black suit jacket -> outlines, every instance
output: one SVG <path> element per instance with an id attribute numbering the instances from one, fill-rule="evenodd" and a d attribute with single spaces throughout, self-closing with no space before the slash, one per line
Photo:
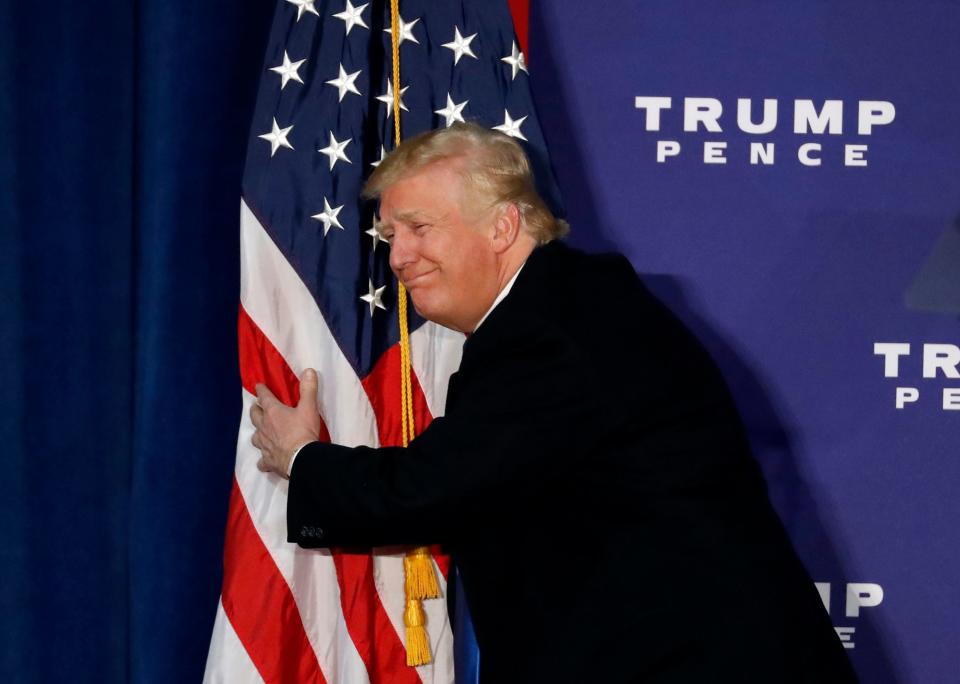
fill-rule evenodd
<path id="1" fill-rule="evenodd" d="M 647 292 L 623 256 L 589 256 L 556 242 L 534 250 L 510 292 L 465 344 L 461 368 L 451 377 L 445 416 L 438 418 L 406 448 L 350 448 L 316 443 L 303 449 L 293 465 L 289 487 L 288 539 L 306 546 L 445 543 L 461 573 L 480 648 L 482 682 L 830 683 L 856 681 L 813 584 L 796 557 L 773 510 L 722 377 L 703 349 L 666 309 Z"/>

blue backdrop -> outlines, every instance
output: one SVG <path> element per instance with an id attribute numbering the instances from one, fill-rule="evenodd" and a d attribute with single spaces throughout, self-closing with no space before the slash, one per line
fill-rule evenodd
<path id="1" fill-rule="evenodd" d="M 625 251 L 653 289 L 691 325 L 721 364 L 740 405 L 779 509 L 865 682 L 948 682 L 960 673 L 958 447 L 960 270 L 959 4 L 955 2 L 734 2 L 720 9 L 706 3 L 552 0 L 532 7 L 529 63 L 539 112 L 574 232 L 571 239 L 584 247 Z M 0 503 L 0 679 L 12 682 L 199 682 L 219 591 L 223 532 L 239 408 L 235 352 L 239 172 L 273 1 L 18 3 L 0 5 L 0 137 L 6 144 L 0 160 L 0 368 L 9 395 L 0 416 L 5 484 Z M 764 100 L 776 100 L 777 120 L 768 133 L 747 132 L 763 120 Z M 752 100 L 751 121 L 737 120 L 740 98 Z"/>
<path id="2" fill-rule="evenodd" d="M 776 503 L 864 682 L 953 682 L 960 672 L 960 545 L 958 537 L 960 468 L 960 373 L 960 325 L 960 87 L 960 4 L 953 2 L 662 2 L 556 0 L 533 5 L 529 62 L 541 120 L 574 229 L 572 240 L 590 248 L 624 250 L 655 292 L 689 323 L 719 361 L 737 399 Z M 738 124 L 738 100 L 753 100 L 752 122 L 761 123 L 765 99 L 777 101 L 777 124 L 768 134 L 747 133 Z M 807 124 L 806 105 L 794 100 L 811 100 L 818 115 L 828 99 L 842 102 L 834 127 L 818 135 Z M 875 355 L 875 343 L 909 344 L 909 355 L 899 356 L 898 377 L 885 377 L 885 359 L 899 348 Z M 718 105 L 687 98 L 716 100 L 721 112 L 711 131 L 695 121 L 697 104 L 711 111 Z M 773 143 L 772 164 L 751 164 L 750 143 Z M 867 118 L 894 119 L 860 134 L 860 101 L 890 103 L 866 106 Z M 863 146 L 866 166 L 845 166 L 846 145 Z M 928 356 L 946 356 L 935 377 L 923 377 L 924 344 Z M 671 98 L 654 123 L 648 99 L 637 109 L 636 98 Z M 897 387 L 916 389 L 917 399 L 896 409 Z M 797 152 L 810 142 L 808 157 L 821 158 L 820 166 L 805 165 Z M 674 155 L 657 162 L 658 143 Z M 726 158 L 724 163 L 705 163 L 705 156 Z M 795 108 L 803 114 L 797 134 Z"/>

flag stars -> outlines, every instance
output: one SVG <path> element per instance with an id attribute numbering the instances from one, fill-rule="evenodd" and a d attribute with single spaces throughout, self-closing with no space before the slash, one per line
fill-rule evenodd
<path id="1" fill-rule="evenodd" d="M 295 62 L 291 61 L 286 51 L 284 51 L 283 60 L 282 64 L 278 66 L 270 68 L 269 70 L 281 76 L 281 91 L 291 79 L 302 84 L 304 83 L 297 70 L 305 63 L 306 59 L 299 60 Z"/>
<path id="2" fill-rule="evenodd" d="M 342 101 L 347 92 L 361 95 L 355 84 L 356 79 L 362 73 L 362 69 L 348 75 L 341 62 L 339 68 L 339 74 L 337 78 L 326 81 L 326 83 L 337 88 L 339 94 L 338 101 Z"/>
<path id="3" fill-rule="evenodd" d="M 453 51 L 454 57 L 454 65 L 458 64 L 460 58 L 464 55 L 477 59 L 477 57 L 471 49 L 470 44 L 476 37 L 477 32 L 465 38 L 461 34 L 458 26 L 455 26 L 455 35 L 453 41 L 441 45 Z"/>
<path id="4" fill-rule="evenodd" d="M 370 165 L 375 168 L 379 166 L 380 164 L 385 158 L 387 154 L 384 146 L 382 144 L 381 147 L 380 156 L 379 160 L 373 162 L 372 161 Z"/>
<path id="5" fill-rule="evenodd" d="M 443 116 L 446 122 L 446 127 L 450 127 L 455 121 L 464 122 L 462 110 L 470 100 L 466 100 L 458 104 L 453 101 L 448 92 L 446 107 L 435 111 L 434 113 Z"/>
<path id="6" fill-rule="evenodd" d="M 332 170 L 337 162 L 341 160 L 348 163 L 352 163 L 347 156 L 345 152 L 345 147 L 352 141 L 352 137 L 342 141 L 337 141 L 332 131 L 329 131 L 329 146 L 317 150 L 329 158 L 329 169 Z"/>
<path id="7" fill-rule="evenodd" d="M 394 106 L 394 98 L 395 96 L 391 80 L 388 79 L 387 84 L 387 90 L 385 94 L 377 97 L 376 99 L 387 104 L 387 118 L 392 117 Z M 400 100 L 399 107 L 404 111 L 409 111 L 403 102 L 403 95 L 409 88 L 409 86 L 400 88 L 399 96 Z"/>
<path id="8" fill-rule="evenodd" d="M 375 251 L 379 243 L 383 238 L 382 238 L 378 229 L 377 228 L 377 220 L 374 216 L 371 228 L 363 232 L 372 238 L 372 251 Z"/>
<path id="9" fill-rule="evenodd" d="M 408 40 L 419 45 L 419 41 L 413 34 L 413 28 L 420 21 L 420 17 L 406 24 L 401 15 L 398 19 L 400 36 L 399 45 Z M 392 35 L 392 27 L 384 30 L 384 32 Z"/>
<path id="10" fill-rule="evenodd" d="M 319 14 L 315 7 L 315 0 L 286 0 L 297 7 L 297 23 L 299 21 L 305 12 L 307 12 L 319 17 Z"/>
<path id="11" fill-rule="evenodd" d="M 354 26 L 358 26 L 369 29 L 369 27 L 364 21 L 362 17 L 362 13 L 369 4 L 367 3 L 354 7 L 351 2 L 347 0 L 345 9 L 341 12 L 333 15 L 336 19 L 341 19 L 345 24 L 346 35 L 348 35 Z"/>
<path id="12" fill-rule="evenodd" d="M 503 124 L 493 127 L 494 130 L 498 130 L 509 136 L 517 138 L 526 141 L 528 141 L 519 128 L 528 116 L 523 116 L 516 120 L 512 119 L 508 111 L 505 108 L 505 119 Z"/>
<path id="13" fill-rule="evenodd" d="M 511 80 L 515 79 L 519 71 L 523 71 L 525 73 L 529 73 L 526 66 L 524 55 L 519 49 L 515 41 L 513 40 L 511 54 L 502 58 L 501 61 L 506 63 L 511 66 L 512 72 Z"/>
<path id="14" fill-rule="evenodd" d="M 382 303 L 382 295 L 386 286 L 375 288 L 372 282 L 372 279 L 368 279 L 368 292 L 360 297 L 360 299 L 369 305 L 370 315 L 372 319 L 376 307 L 386 311 L 386 306 Z"/>
<path id="15" fill-rule="evenodd" d="M 271 144 L 271 158 L 281 146 L 292 150 L 294 149 L 287 139 L 287 136 L 294 126 L 291 126 L 280 129 L 274 116 L 272 123 L 272 130 L 268 133 L 257 136 L 260 138 L 267 141 Z"/>
<path id="16" fill-rule="evenodd" d="M 343 205 L 335 207 L 331 207 L 326 197 L 324 197 L 324 208 L 323 212 L 316 214 L 311 217 L 321 222 L 324 228 L 324 237 L 326 237 L 331 227 L 335 227 L 341 230 L 345 230 L 338 219 L 338 215 L 343 208 Z"/>

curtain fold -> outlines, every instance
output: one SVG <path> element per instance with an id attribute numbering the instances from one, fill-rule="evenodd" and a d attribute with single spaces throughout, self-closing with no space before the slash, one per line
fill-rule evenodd
<path id="1" fill-rule="evenodd" d="M 12 3 L 0 4 L 0 135 L 4 145 L 0 158 L 0 370 L 6 397 L 0 414 L 4 483 L 0 504 L 0 621 L 4 637 L 0 655 L 0 679 L 7 682 L 147 682 L 200 681 L 220 586 L 222 539 L 240 406 L 235 331 L 238 291 L 238 209 L 242 157 L 273 2 L 156 2 Z"/>

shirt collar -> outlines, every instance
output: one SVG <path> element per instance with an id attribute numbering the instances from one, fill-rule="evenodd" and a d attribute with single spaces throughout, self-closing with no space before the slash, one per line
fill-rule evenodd
<path id="1" fill-rule="evenodd" d="M 473 332 L 475 333 L 500 302 L 508 295 L 516 280 L 526 263 L 526 259 L 507 283 L 500 291 L 491 306 L 475 327 Z"/>

